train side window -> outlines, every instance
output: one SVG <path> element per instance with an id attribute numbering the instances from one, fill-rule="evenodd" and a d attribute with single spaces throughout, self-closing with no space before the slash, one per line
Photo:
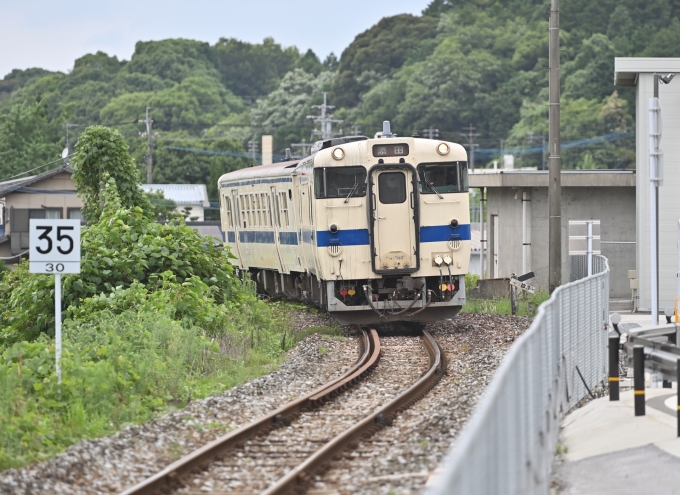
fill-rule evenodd
<path id="1" fill-rule="evenodd" d="M 290 227 L 289 215 L 288 206 L 288 198 L 285 191 L 280 193 L 279 194 L 279 206 L 282 225 L 281 226 L 286 228 Z"/>
<path id="2" fill-rule="evenodd" d="M 309 218 L 309 225 L 313 225 L 313 214 L 312 193 L 312 188 L 311 183 L 308 187 L 308 199 L 307 197 L 309 208 L 309 212 L 308 210 Z"/>
<path id="3" fill-rule="evenodd" d="M 232 228 L 234 224 L 233 225 L 232 207 L 230 198 L 227 195 L 223 195 L 224 200 L 226 205 L 226 211 L 227 227 Z"/>
<path id="4" fill-rule="evenodd" d="M 248 222 L 247 207 L 245 199 L 245 195 L 240 195 L 239 198 L 241 217 L 241 218 L 243 222 L 243 227 L 247 229 Z"/>

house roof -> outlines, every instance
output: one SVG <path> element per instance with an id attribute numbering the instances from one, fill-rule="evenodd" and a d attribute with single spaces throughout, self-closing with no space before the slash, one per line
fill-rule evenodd
<path id="1" fill-rule="evenodd" d="M 59 167 L 34 176 L 2 182 L 0 182 L 0 198 L 4 197 L 8 194 L 16 191 L 21 192 L 36 192 L 56 194 L 62 193 L 75 194 L 75 190 L 64 191 L 60 190 L 40 190 L 27 187 L 42 180 L 50 178 L 62 172 L 66 172 L 72 174 L 73 170 L 70 164 L 65 164 Z"/>
<path id="2" fill-rule="evenodd" d="M 140 186 L 145 192 L 160 191 L 164 192 L 164 197 L 173 201 L 179 205 L 201 205 L 206 208 L 210 206 L 206 185 L 204 184 L 144 184 Z"/>

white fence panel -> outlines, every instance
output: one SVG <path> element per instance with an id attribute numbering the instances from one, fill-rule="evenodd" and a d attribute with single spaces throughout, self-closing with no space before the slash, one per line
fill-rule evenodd
<path id="1" fill-rule="evenodd" d="M 565 413 L 587 394 L 586 386 L 591 389 L 606 378 L 609 289 L 609 269 L 607 259 L 599 255 L 593 255 L 593 275 L 587 277 L 587 255 L 572 255 L 571 260 L 571 282 L 556 289 L 549 300 L 542 304 L 530 328 L 514 343 L 483 396 L 478 407 L 444 462 L 442 475 L 428 493 L 434 495 L 548 494 L 551 470 L 559 431 L 559 423 Z"/>

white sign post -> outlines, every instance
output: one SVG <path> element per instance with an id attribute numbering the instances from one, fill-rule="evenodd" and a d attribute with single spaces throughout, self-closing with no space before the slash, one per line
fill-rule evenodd
<path id="1" fill-rule="evenodd" d="M 62 382 L 60 362 L 61 352 L 61 273 L 80 273 L 80 220 L 42 219 L 31 219 L 29 231 L 29 273 L 55 274 L 55 331 L 56 353 L 56 369 L 59 386 Z"/>

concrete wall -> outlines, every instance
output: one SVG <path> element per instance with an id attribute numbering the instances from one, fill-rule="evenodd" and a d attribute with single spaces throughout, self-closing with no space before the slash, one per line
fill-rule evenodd
<path id="1" fill-rule="evenodd" d="M 664 183 L 659 189 L 659 307 L 662 312 L 665 307 L 672 307 L 677 293 L 677 283 L 676 274 L 678 263 L 678 253 L 676 245 L 680 214 L 680 142 L 676 137 L 680 128 L 680 81 L 676 79 L 669 85 L 659 84 L 659 98 L 662 110 L 663 126 L 663 133 L 660 146 L 664 153 Z M 636 122 L 637 186 L 638 234 L 637 239 L 639 248 L 637 262 L 638 276 L 640 280 L 639 305 L 641 309 L 651 309 L 650 210 L 648 101 L 653 95 L 653 73 L 639 74 L 637 89 Z"/>
<path id="2" fill-rule="evenodd" d="M 562 193 L 562 283 L 570 282 L 570 270 L 568 240 L 569 232 L 569 220 L 601 220 L 602 254 L 608 257 L 611 271 L 610 286 L 610 298 L 629 298 L 630 294 L 627 271 L 635 268 L 635 244 L 607 244 L 635 241 L 635 228 L 636 208 L 634 187 L 564 187 Z M 499 223 L 498 268 L 497 277 L 509 277 L 511 273 L 522 274 L 522 189 L 489 187 L 487 191 L 488 199 L 488 215 L 497 214 Z M 527 271 L 533 270 L 538 277 L 528 282 L 547 292 L 548 286 L 548 187 L 532 187 L 526 189 L 531 195 L 531 218 L 530 222 L 531 250 Z"/>

